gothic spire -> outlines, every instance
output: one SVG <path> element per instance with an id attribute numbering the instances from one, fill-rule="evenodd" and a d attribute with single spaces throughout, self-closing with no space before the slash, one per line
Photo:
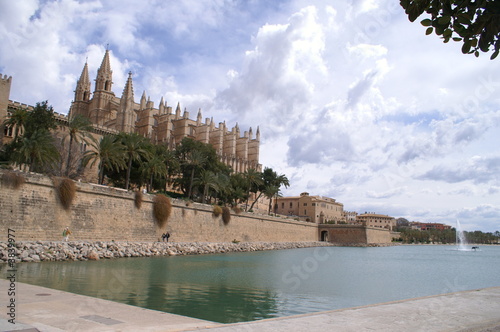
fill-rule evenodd
<path id="1" fill-rule="evenodd" d="M 105 54 L 100 67 L 99 68 L 97 72 L 96 85 L 96 90 L 103 90 L 111 92 L 112 80 L 112 72 L 110 64 L 110 61 L 109 50 L 106 50 Z"/>
<path id="2" fill-rule="evenodd" d="M 164 99 L 162 95 L 159 105 L 159 114 L 164 114 L 165 112 L 165 108 Z"/>
<path id="3" fill-rule="evenodd" d="M 180 118 L 181 109 L 180 107 L 180 103 L 178 102 L 175 112 L 175 118 L 176 120 Z"/>
<path id="4" fill-rule="evenodd" d="M 133 88 L 132 77 L 132 73 L 130 72 L 122 94 L 120 101 L 120 108 L 116 120 L 116 124 L 115 128 L 116 130 L 129 133 L 134 131 L 135 122 L 134 103 Z"/>
<path id="5" fill-rule="evenodd" d="M 98 71 L 111 72 L 110 59 L 109 55 L 109 51 L 107 48 L 106 51 L 100 67 Z"/>
<path id="6" fill-rule="evenodd" d="M 90 97 L 90 93 L 91 85 L 89 77 L 88 69 L 88 65 L 86 61 L 80 77 L 78 81 L 77 80 L 77 84 L 75 92 L 75 101 L 89 101 Z"/>
<path id="7" fill-rule="evenodd" d="M 132 72 L 129 72 L 129 75 L 125 86 L 123 92 L 121 99 L 123 99 L 130 100 L 133 104 L 134 100 L 133 83 L 132 80 Z"/>
<path id="8" fill-rule="evenodd" d="M 197 115 L 197 124 L 200 125 L 202 120 L 202 116 L 201 109 L 200 107 Z"/>

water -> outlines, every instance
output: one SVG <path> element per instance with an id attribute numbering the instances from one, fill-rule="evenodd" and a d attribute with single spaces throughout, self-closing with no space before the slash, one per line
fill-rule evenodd
<path id="1" fill-rule="evenodd" d="M 450 246 L 423 245 L 368 248 L 324 247 L 288 250 L 210 255 L 145 258 L 129 258 L 82 262 L 51 262 L 18 264 L 19 281 L 124 303 L 136 306 L 225 323 L 301 314 L 343 308 L 500 285 L 500 246 L 482 246 L 479 252 L 450 250 Z M 6 265 L 0 265 L 1 275 L 6 275 Z"/>
<path id="2" fill-rule="evenodd" d="M 458 219 L 457 218 L 456 237 L 457 250 L 463 251 L 467 251 L 468 249 L 466 245 L 467 245 L 467 243 L 465 235 L 460 223 Z"/>

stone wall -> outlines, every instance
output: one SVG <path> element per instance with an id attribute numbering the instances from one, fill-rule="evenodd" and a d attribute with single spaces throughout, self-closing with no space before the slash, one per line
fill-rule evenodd
<path id="1" fill-rule="evenodd" d="M 367 243 L 391 243 L 392 241 L 392 232 L 386 229 L 377 228 L 371 227 L 367 227 Z"/>
<path id="2" fill-rule="evenodd" d="M 157 229 L 152 215 L 153 195 L 144 194 L 141 208 L 137 209 L 134 204 L 134 193 L 119 189 L 85 183 L 76 183 L 77 193 L 69 210 L 64 210 L 58 200 L 52 179 L 38 174 L 22 173 L 26 182 L 16 189 L 0 180 L 0 234 L 6 234 L 9 228 L 15 231 L 16 241 L 31 241 L 35 240 L 58 241 L 62 239 L 62 231 L 67 225 L 72 231 L 71 240 L 102 241 L 157 241 L 162 233 L 167 229 L 171 234 L 171 242 L 229 242 L 233 240 L 244 241 L 286 242 L 318 240 L 318 226 L 315 224 L 249 213 L 232 214 L 230 222 L 226 226 L 220 217 L 214 217 L 211 206 L 193 203 L 189 204 L 180 200 L 172 200 L 173 210 L 165 229 Z M 0 179 L 7 171 L 0 170 Z"/>
<path id="3" fill-rule="evenodd" d="M 367 227 L 360 225 L 346 225 L 324 224 L 320 224 L 318 230 L 319 234 L 318 239 L 325 239 L 325 233 L 326 231 L 328 241 L 334 244 L 341 245 L 370 244 L 387 244 L 392 242 L 392 236 L 390 231 L 386 229 Z"/>

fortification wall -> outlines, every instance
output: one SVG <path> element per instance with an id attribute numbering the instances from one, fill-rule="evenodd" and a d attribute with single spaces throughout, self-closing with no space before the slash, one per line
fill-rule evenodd
<path id="1" fill-rule="evenodd" d="M 385 229 L 368 227 L 366 232 L 367 236 L 367 243 L 391 243 L 392 241 L 392 234 L 389 230 Z"/>
<path id="2" fill-rule="evenodd" d="M 141 208 L 137 209 L 134 204 L 134 193 L 119 189 L 85 183 L 76 183 L 77 193 L 69 210 L 64 210 L 58 200 L 53 182 L 50 178 L 37 174 L 22 173 L 26 182 L 16 189 L 0 180 L 0 234 L 6 234 L 9 228 L 15 231 L 16 241 L 37 240 L 51 241 L 62 239 L 62 231 L 68 225 L 73 233 L 70 239 L 77 240 L 100 241 L 156 241 L 166 229 L 160 229 L 155 225 L 152 213 L 154 195 L 144 195 Z M 229 222 L 226 226 L 220 217 L 214 217 L 211 206 L 193 203 L 187 206 L 184 201 L 172 200 L 173 210 L 165 228 L 172 234 L 171 240 L 178 242 L 202 241 L 206 242 L 253 241 L 279 242 L 318 241 L 318 227 L 314 224 L 247 213 L 232 214 Z M 0 179 L 6 171 L 0 170 Z"/>
<path id="3" fill-rule="evenodd" d="M 328 241 L 340 245 L 345 245 L 362 243 L 363 244 L 367 243 L 366 232 L 366 228 L 360 225 L 339 225 L 321 224 L 319 228 L 320 234 L 323 230 L 328 232 Z"/>
<path id="4" fill-rule="evenodd" d="M 360 225 L 345 225 L 321 224 L 318 229 L 319 233 L 319 238 L 324 238 L 323 232 L 328 232 L 328 241 L 335 244 L 340 245 L 367 244 L 387 244 L 392 242 L 392 236 L 389 230 L 385 229 L 367 227 Z"/>

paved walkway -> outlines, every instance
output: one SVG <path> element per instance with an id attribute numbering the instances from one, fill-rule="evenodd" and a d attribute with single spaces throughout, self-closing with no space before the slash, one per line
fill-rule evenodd
<path id="1" fill-rule="evenodd" d="M 178 331 L 215 326 L 220 324 L 193 318 L 136 307 L 110 301 L 74 294 L 57 290 L 21 283 L 16 283 L 16 324 L 14 325 L 8 322 L 6 303 L 10 300 L 8 295 L 9 281 L 2 279 L 0 283 L 0 318 L 0 331 L 8 331 L 12 330 L 53 332 L 68 331 Z M 26 325 L 17 324 L 22 323 Z"/>
<path id="2" fill-rule="evenodd" d="M 16 283 L 16 325 L 9 323 L 6 308 L 9 299 L 8 295 L 9 281 L 0 279 L 0 302 L 2 309 L 0 313 L 0 331 L 87 331 L 204 331 L 208 332 L 253 331 L 305 331 L 309 332 L 322 331 L 438 331 L 485 332 L 500 331 L 500 287 L 455 293 L 325 312 L 227 325 L 166 313 L 136 307 L 104 300 L 21 283 Z"/>

